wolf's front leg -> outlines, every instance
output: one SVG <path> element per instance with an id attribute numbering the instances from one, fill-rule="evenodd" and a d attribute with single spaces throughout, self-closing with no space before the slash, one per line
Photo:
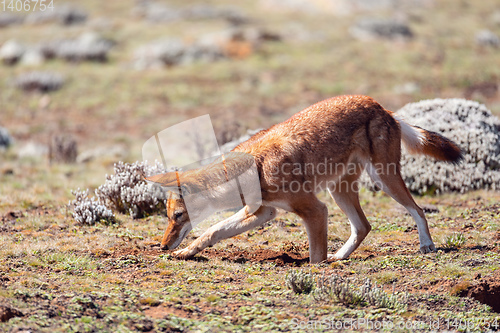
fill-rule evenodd
<path id="1" fill-rule="evenodd" d="M 249 213 L 250 209 L 250 206 L 246 206 L 235 214 L 211 227 L 207 230 L 187 247 L 183 249 L 174 252 L 175 256 L 181 259 L 185 259 L 193 256 L 205 248 L 214 244 L 221 240 L 229 238 L 254 228 L 272 219 L 276 216 L 276 209 L 268 206 L 261 206 L 253 213 Z"/>

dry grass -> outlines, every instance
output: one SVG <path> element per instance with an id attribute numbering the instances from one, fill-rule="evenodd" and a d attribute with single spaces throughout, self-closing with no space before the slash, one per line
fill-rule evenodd
<path id="1" fill-rule="evenodd" d="M 239 123 L 239 129 L 266 127 L 319 100 L 336 94 L 359 93 L 371 95 L 393 111 L 408 102 L 428 98 L 463 97 L 471 87 L 486 82 L 499 84 L 498 50 L 479 47 L 473 42 L 476 30 L 487 28 L 498 34 L 500 29 L 492 17 L 496 1 L 436 1 L 433 8 L 412 10 L 405 14 L 417 38 L 404 44 L 385 41 L 359 42 L 346 33 L 352 22 L 368 13 L 339 16 L 270 12 L 264 14 L 256 1 L 246 1 L 238 4 L 252 19 L 251 24 L 282 35 L 283 41 L 263 43 L 261 49 L 245 59 L 135 72 L 130 66 L 134 49 L 157 38 L 179 36 L 186 39 L 226 27 L 222 21 L 179 22 L 169 25 L 151 25 L 131 16 L 132 1 L 73 1 L 89 12 L 91 24 L 64 28 L 51 24 L 1 29 L 0 44 L 13 37 L 27 44 L 61 38 L 72 38 L 92 29 L 117 42 L 107 63 L 69 63 L 58 60 L 47 61 L 41 69 L 61 73 L 67 80 L 62 89 L 46 95 L 17 91 L 10 80 L 29 69 L 20 65 L 12 67 L 0 66 L 0 76 L 4 79 L 0 95 L 1 126 L 6 127 L 17 141 L 11 150 L 0 153 L 0 302 L 25 314 L 0 324 L 0 331 L 23 327 L 41 331 L 234 331 L 287 330 L 297 321 L 354 318 L 377 318 L 381 320 L 431 323 L 437 319 L 474 321 L 478 332 L 500 318 L 481 302 L 456 296 L 485 276 L 497 276 L 500 257 L 500 193 L 483 191 L 416 198 L 420 205 L 435 205 L 440 212 L 428 215 L 431 232 L 439 251 L 428 255 L 418 254 L 418 238 L 413 219 L 400 210 L 395 202 L 382 193 L 361 192 L 361 202 L 374 229 L 362 245 L 348 260 L 311 266 L 297 259 L 287 264 L 282 258 L 251 259 L 267 251 L 307 257 L 307 236 L 297 216 L 284 213 L 269 224 L 220 243 L 189 261 L 178 261 L 156 247 L 166 224 L 159 215 L 137 220 L 119 214 L 114 225 L 77 226 L 66 206 L 74 189 L 97 188 L 111 171 L 115 160 L 109 156 L 86 164 L 50 165 L 45 158 L 19 159 L 16 152 L 29 140 L 49 144 L 52 133 L 69 132 L 77 138 L 80 152 L 98 146 L 121 144 L 127 148 L 126 162 L 139 161 L 142 143 L 155 132 L 196 115 L 210 113 L 216 129 L 226 127 L 227 122 Z M 285 277 L 292 267 L 315 276 L 334 273 L 361 285 L 367 277 L 381 285 L 385 291 L 410 292 L 406 310 L 383 309 L 364 305 L 353 306 L 315 301 L 312 295 L 296 295 L 286 287 Z M 329 252 L 339 248 L 351 233 L 347 219 L 326 194 L 319 195 L 329 206 Z M 500 115 L 500 94 L 488 96 L 476 91 L 471 97 L 485 103 L 495 114 Z M 420 88 L 404 93 L 398 87 L 411 81 Z M 375 14 L 386 18 L 395 14 L 389 11 Z M 185 2 L 175 0 L 170 4 L 185 7 Z M 217 0 L 216 4 L 234 4 L 225 0 Z M 452 239 L 453 235 L 463 235 L 465 240 Z M 181 246 L 192 240 L 196 231 Z"/>

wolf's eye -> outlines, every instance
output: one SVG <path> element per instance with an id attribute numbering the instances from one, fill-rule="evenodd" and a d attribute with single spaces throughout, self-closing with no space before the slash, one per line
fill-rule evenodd
<path id="1" fill-rule="evenodd" d="M 179 211 L 178 211 L 174 213 L 174 219 L 176 219 L 176 220 L 180 218 L 183 214 L 185 212 Z"/>

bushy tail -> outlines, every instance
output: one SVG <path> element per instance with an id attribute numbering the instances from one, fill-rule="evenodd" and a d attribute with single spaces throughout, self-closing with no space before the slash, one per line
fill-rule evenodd
<path id="1" fill-rule="evenodd" d="M 423 129 L 417 126 L 413 126 L 408 124 L 404 121 L 396 116 L 395 119 L 399 122 L 401 129 L 402 141 L 409 152 L 415 154 L 424 154 L 433 157 L 438 160 L 450 162 L 457 164 L 463 159 L 463 155 L 459 146 L 449 139 L 437 133 Z"/>

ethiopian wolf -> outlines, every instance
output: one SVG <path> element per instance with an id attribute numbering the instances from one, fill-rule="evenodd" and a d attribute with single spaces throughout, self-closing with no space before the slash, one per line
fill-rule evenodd
<path id="1" fill-rule="evenodd" d="M 220 185 L 216 191 L 209 190 L 216 185 L 244 171 L 251 163 L 255 163 L 260 181 L 261 201 L 258 207 L 249 203 L 234 215 L 211 227 L 188 246 L 173 253 L 180 258 L 187 258 L 223 239 L 229 238 L 256 227 L 276 217 L 276 207 L 292 212 L 302 218 L 307 232 L 309 243 L 310 263 L 317 263 L 327 259 L 327 206 L 316 197 L 317 192 L 327 189 L 332 197 L 351 222 L 351 234 L 348 240 L 332 257 L 336 259 L 345 259 L 357 248 L 370 231 L 371 227 L 360 206 L 358 195 L 358 179 L 364 169 L 381 189 L 406 208 L 416 222 L 418 230 L 421 253 L 427 253 L 435 250 L 423 211 L 413 200 L 400 174 L 401 142 L 412 154 L 425 154 L 438 160 L 457 163 L 463 158 L 461 150 L 455 143 L 439 134 L 406 123 L 395 114 L 385 109 L 372 98 L 365 96 L 341 96 L 319 102 L 294 115 L 290 119 L 259 132 L 211 164 L 194 170 L 168 173 L 145 178 L 168 188 L 182 188 L 182 192 L 170 192 L 167 202 L 168 225 L 161 243 L 161 249 L 175 249 L 192 228 L 190 218 L 203 219 L 216 210 L 224 210 L 234 206 L 234 201 Z M 208 206 L 200 200 L 198 209 L 187 211 L 184 197 L 193 191 L 206 193 L 212 209 L 204 209 Z"/>

